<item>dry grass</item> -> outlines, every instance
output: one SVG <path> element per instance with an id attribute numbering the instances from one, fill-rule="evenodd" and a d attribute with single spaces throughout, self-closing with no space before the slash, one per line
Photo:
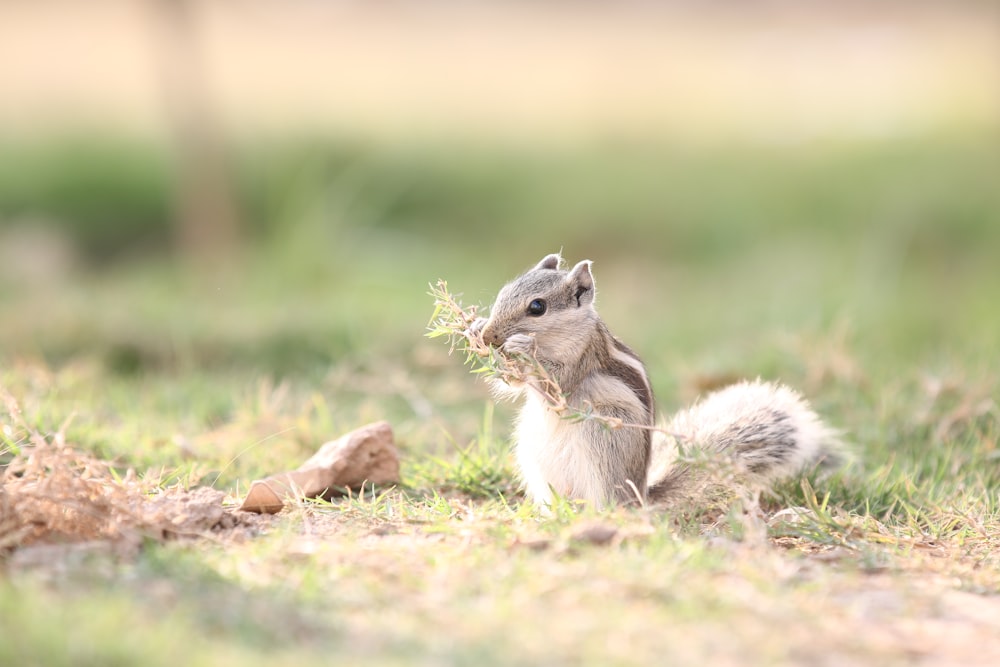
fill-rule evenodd
<path id="1" fill-rule="evenodd" d="M 97 618 L 108 608 L 90 588 L 139 578 L 114 604 L 128 603 L 143 641 L 155 644 L 176 632 L 186 633 L 185 649 L 207 664 L 239 647 L 261 646 L 262 655 L 240 654 L 244 664 L 284 663 L 333 653 L 347 658 L 409 663 L 414 657 L 448 663 L 648 664 L 652 662 L 732 664 L 993 664 L 1000 656 L 1000 561 L 1000 529 L 987 506 L 927 506 L 909 523 L 897 512 L 881 519 L 831 504 L 805 486 L 802 508 L 781 512 L 788 495 L 747 512 L 736 505 L 726 512 L 687 517 L 635 509 L 596 513 L 558 504 L 552 517 L 540 518 L 514 496 L 461 491 L 499 471 L 487 455 L 472 463 L 440 461 L 437 468 L 409 468 L 408 487 L 335 501 L 300 503 L 272 520 L 249 525 L 225 507 L 221 491 L 160 484 L 160 474 L 137 475 L 75 449 L 62 428 L 45 438 L 7 397 L 7 450 L 0 487 L 4 510 L 2 563 L 9 581 L 47 581 L 42 590 L 23 582 L 18 594 L 30 619 L 34 605 L 23 596 L 72 596 Z M 979 392 L 928 387 L 927 428 L 955 435 L 982 406 Z M 63 616 L 74 627 L 53 632 L 87 639 L 95 656 L 107 656 L 116 640 L 83 616 Z M 150 611 L 180 601 L 191 624 L 178 631 Z M 15 662 L 41 654 L 37 643 L 18 653 L 8 644 L 0 653 Z M 211 629 L 232 614 L 219 642 Z M 295 410 L 295 401 L 286 397 L 281 413 Z M 250 431 L 233 422 L 231 438 Z M 24 619 L 4 619 L 27 633 Z"/>
<path id="2" fill-rule="evenodd" d="M 383 663 L 500 664 L 994 664 L 1000 657 L 1000 515 L 996 493 L 997 385 L 990 368 L 880 380 L 875 373 L 858 374 L 859 340 L 837 329 L 827 337 L 805 334 L 794 340 L 803 379 L 868 448 L 862 465 L 831 480 L 791 485 L 756 506 L 740 502 L 710 512 L 664 513 L 637 508 L 595 512 L 558 503 L 548 518 L 521 503 L 510 473 L 503 425 L 495 427 L 490 407 L 471 440 L 444 431 L 450 420 L 436 411 L 454 403 L 468 417 L 471 379 L 446 358 L 407 367 L 346 363 L 324 378 L 321 390 L 302 378 L 284 382 L 196 377 L 117 378 L 96 366 L 69 364 L 59 369 L 23 360 L 7 371 L 0 457 L 0 627 L 20 641 L 0 641 L 0 663 L 80 664 L 70 647 L 84 646 L 95 665 L 124 654 L 123 664 L 206 664 L 238 658 L 242 665 L 301 663 L 335 656 Z M 329 502 L 300 503 L 269 521 L 231 512 L 219 480 L 230 490 L 307 445 L 347 430 L 349 422 L 391 413 L 403 440 L 404 486 Z M 221 396 L 230 402 L 191 427 L 189 410 Z M 166 420 L 164 404 L 140 395 L 183 396 L 181 417 Z M 475 314 L 459 306 L 461 330 Z M 352 391 L 365 396 L 360 404 L 346 401 Z M 123 623 L 132 628 L 128 642 L 120 635 Z"/>

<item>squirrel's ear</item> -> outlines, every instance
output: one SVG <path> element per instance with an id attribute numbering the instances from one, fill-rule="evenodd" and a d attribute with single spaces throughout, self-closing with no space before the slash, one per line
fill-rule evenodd
<path id="1" fill-rule="evenodd" d="M 535 266 L 535 270 L 545 269 L 554 270 L 558 269 L 562 261 L 562 257 L 558 253 L 548 255 L 544 258 Z"/>
<path id="2" fill-rule="evenodd" d="M 574 267 L 567 278 L 567 282 L 574 288 L 574 296 L 579 306 L 585 305 L 593 302 L 595 293 L 593 276 L 591 270 L 592 261 L 588 260 L 583 260 Z"/>

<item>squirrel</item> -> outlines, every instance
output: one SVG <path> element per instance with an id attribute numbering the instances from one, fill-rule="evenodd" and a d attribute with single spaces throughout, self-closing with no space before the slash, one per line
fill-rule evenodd
<path id="1" fill-rule="evenodd" d="M 493 390 L 500 397 L 524 398 L 515 426 L 515 459 L 525 494 L 538 505 L 549 506 L 556 495 L 602 507 L 619 504 L 663 504 L 696 495 L 705 488 L 705 478 L 678 453 L 695 450 L 710 457 L 727 457 L 748 482 L 765 485 L 792 475 L 815 463 L 828 465 L 838 460 L 840 444 L 836 431 L 826 426 L 798 393 L 782 385 L 757 380 L 740 382 L 715 392 L 673 417 L 662 430 L 655 427 L 655 400 L 645 366 L 634 351 L 612 333 L 595 310 L 595 284 L 590 260 L 581 261 L 568 271 L 561 268 L 562 256 L 553 253 L 501 289 L 487 317 L 474 320 L 469 332 L 510 359 L 534 359 L 561 390 L 570 409 L 584 417 L 570 420 L 554 411 L 537 374 L 525 373 L 523 381 L 493 379 Z"/>

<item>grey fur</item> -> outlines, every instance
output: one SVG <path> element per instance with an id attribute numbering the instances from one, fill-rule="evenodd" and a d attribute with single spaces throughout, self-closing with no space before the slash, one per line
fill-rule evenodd
<path id="1" fill-rule="evenodd" d="M 507 351 L 533 354 L 566 392 L 568 403 L 577 410 L 620 419 L 624 423 L 648 428 L 654 425 L 655 402 L 644 365 L 632 350 L 612 334 L 594 309 L 595 285 L 589 260 L 578 263 L 571 271 L 561 270 L 562 257 L 554 253 L 501 289 L 487 319 L 474 323 L 487 343 Z M 698 478 L 687 464 L 676 462 L 678 441 L 646 428 L 625 427 L 612 430 L 596 421 L 573 422 L 556 417 L 530 386 L 498 386 L 498 393 L 525 397 L 517 423 L 515 451 L 522 480 L 529 496 L 538 503 L 549 504 L 553 493 L 602 506 L 611 503 L 658 502 L 689 495 Z M 758 381 L 730 386 L 675 416 L 665 430 L 677 434 L 683 445 L 730 458 L 749 479 L 765 482 L 794 473 L 836 451 L 836 435 L 822 423 L 799 395 L 783 386 Z M 545 313 L 539 316 L 528 311 L 535 300 L 545 301 Z"/>

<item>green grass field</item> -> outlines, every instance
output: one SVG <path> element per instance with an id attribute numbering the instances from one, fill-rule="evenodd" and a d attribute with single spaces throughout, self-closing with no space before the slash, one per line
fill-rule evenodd
<path id="1" fill-rule="evenodd" d="M 261 476 L 295 467 L 322 443 L 372 420 L 387 419 L 395 429 L 403 461 L 403 484 L 398 489 L 327 503 L 306 503 L 247 528 L 165 540 L 153 535 L 110 541 L 24 540 L 0 512 L 0 665 L 303 664 L 334 659 L 382 664 L 996 664 L 1000 659 L 1000 156 L 995 135 L 972 135 L 889 142 L 752 147 L 608 144 L 556 149 L 321 142 L 247 147 L 238 153 L 234 181 L 248 231 L 245 245 L 209 266 L 170 253 L 169 163 L 151 148 L 93 141 L 44 146 L 4 144 L 0 165 L 0 384 L 7 408 L 0 412 L 0 469 L 33 452 L 32 435 L 112 463 L 117 476 L 133 468 L 145 492 L 213 486 L 234 502 Z M 799 387 L 854 448 L 855 464 L 830 480 L 794 480 L 763 501 L 763 513 L 671 516 L 641 510 L 539 514 L 520 502 L 507 451 L 513 405 L 493 406 L 486 390 L 441 343 L 422 337 L 433 306 L 427 284 L 442 278 L 469 303 L 487 304 L 505 280 L 560 248 L 568 260 L 593 259 L 601 315 L 647 362 L 664 415 L 725 380 L 761 376 Z M 23 260 L 26 228 L 38 248 L 71 247 L 43 267 Z M 774 514 L 789 505 L 810 509 L 797 520 Z"/>

